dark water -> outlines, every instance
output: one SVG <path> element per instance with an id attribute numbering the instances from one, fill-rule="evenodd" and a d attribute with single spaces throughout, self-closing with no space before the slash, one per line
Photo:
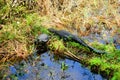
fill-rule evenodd
<path id="1" fill-rule="evenodd" d="M 9 67 L 9 70 L 8 70 L 6 75 L 3 80 L 104 80 L 99 74 L 95 74 L 93 73 L 88 69 L 84 67 L 82 67 L 80 63 L 72 61 L 72 60 L 65 59 L 61 59 L 57 60 L 54 58 L 53 59 L 53 55 L 48 52 L 45 53 L 40 56 L 36 56 L 32 57 L 25 61 L 22 61 L 19 63 Z M 64 66 L 61 65 L 65 64 L 64 65 Z M 63 68 L 66 67 L 66 69 Z"/>
<path id="2" fill-rule="evenodd" d="M 82 66 L 80 63 L 70 60 L 66 59 L 62 59 L 56 60 L 53 55 L 48 52 L 45 53 L 41 55 L 34 55 L 28 59 L 24 60 L 19 63 L 12 66 L 11 65 L 7 71 L 6 69 L 6 75 L 3 80 L 106 80 L 101 75 L 93 73 L 88 69 L 87 68 Z M 97 41 L 104 44 L 108 44 L 113 43 L 117 49 L 120 49 L 120 35 L 111 36 L 110 33 L 110 31 L 103 31 L 103 33 L 99 34 L 90 34 L 89 36 L 85 36 L 81 38 L 90 42 Z M 66 68 L 65 69 L 65 70 L 62 69 Z"/>

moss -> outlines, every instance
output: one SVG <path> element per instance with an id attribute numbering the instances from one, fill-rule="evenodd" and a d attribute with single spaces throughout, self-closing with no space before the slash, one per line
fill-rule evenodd
<path id="1" fill-rule="evenodd" d="M 118 70 L 114 73 L 114 76 L 110 79 L 113 80 L 119 80 L 120 78 L 120 69 Z"/>
<path id="2" fill-rule="evenodd" d="M 5 53 L 4 57 L 0 55 L 1 59 L 0 62 L 0 66 L 2 66 L 5 60 L 6 63 L 11 62 L 16 62 L 22 59 L 23 59 L 33 52 L 34 47 L 34 43 L 33 45 L 35 37 L 39 35 L 39 34 L 43 32 L 44 33 L 49 33 L 46 28 L 44 28 L 41 24 L 41 18 L 38 14 L 34 13 L 36 14 L 28 14 L 26 19 L 26 16 L 25 18 L 21 17 L 22 18 L 16 18 L 11 22 L 10 22 L 5 25 L 4 24 L 2 30 L 0 30 L 0 46 L 1 46 L 0 48 L 1 52 Z M 29 21 L 28 17 L 28 15 L 31 19 Z M 11 57 L 12 55 L 12 59 Z"/>
<path id="3" fill-rule="evenodd" d="M 1 0 L 0 3 L 0 14 L 1 20 L 0 18 L 0 23 L 5 25 L 1 31 L 0 29 L 0 50 L 7 51 L 5 52 L 13 53 L 17 50 L 17 52 L 21 51 L 23 52 L 30 53 L 30 49 L 32 52 L 33 46 L 34 48 L 33 44 L 34 38 L 40 34 L 41 33 L 45 33 L 49 34 L 48 30 L 41 25 L 42 20 L 39 14 L 49 13 L 49 17 L 53 18 L 50 20 L 56 23 L 52 23 L 52 25 L 54 24 L 61 29 L 66 28 L 66 24 L 68 26 L 72 26 L 72 30 L 74 28 L 79 31 L 80 29 L 80 35 L 85 35 L 90 34 L 89 31 L 90 31 L 94 33 L 94 31 L 100 34 L 101 30 L 96 30 L 94 27 L 94 25 L 98 27 L 98 29 L 102 29 L 103 28 L 107 29 L 111 29 L 118 33 L 120 32 L 119 29 L 115 31 L 114 29 L 118 29 L 116 28 L 119 27 L 119 20 L 115 18 L 119 16 L 117 12 L 119 12 L 117 8 L 116 8 L 118 5 L 118 1 L 116 1 L 112 2 L 95 0 L 93 2 L 87 1 L 88 0 L 82 2 L 81 6 L 71 7 L 72 4 L 73 5 L 70 1 L 71 5 L 68 4 L 68 6 L 69 8 L 65 7 L 67 5 L 62 4 L 64 5 L 59 4 L 59 5 L 64 7 L 66 11 L 63 15 L 64 9 L 62 9 L 59 13 L 61 14 L 58 14 L 56 5 L 51 7 L 48 6 L 44 0 L 43 0 L 42 4 L 38 4 L 38 8 L 33 5 L 33 6 L 30 5 L 32 4 L 24 5 L 17 3 L 18 6 L 14 7 L 11 7 L 11 2 L 10 0 L 6 1 L 5 0 Z M 110 68 L 115 71 L 112 80 L 117 80 L 120 78 L 119 74 L 120 74 L 119 66 L 120 62 L 120 50 L 115 49 L 114 45 L 112 44 L 106 44 L 108 45 L 97 43 L 98 42 L 94 42 L 89 44 L 98 49 L 106 51 L 109 53 L 101 56 L 93 54 L 94 55 L 88 54 L 84 55 L 86 56 L 90 56 L 90 60 L 88 57 L 84 57 L 88 59 L 89 59 L 89 66 L 95 65 L 100 67 L 99 69 L 108 73 L 109 73 Z M 82 50 L 89 51 L 88 49 L 82 46 L 77 43 L 73 42 L 68 42 L 67 45 L 64 46 L 64 44 L 62 40 L 57 39 L 55 42 L 55 45 L 53 42 L 49 47 L 55 50 L 62 51 L 62 52 L 67 49 L 72 49 L 69 51 L 75 51 L 73 52 L 77 54 L 80 53 L 76 51 Z M 45 20 L 46 24 L 49 26 L 51 26 L 51 23 L 49 23 L 48 17 L 48 15 Z M 28 10 L 28 6 L 34 7 L 36 7 L 34 9 L 30 10 Z M 104 10 L 101 15 L 101 9 L 103 9 L 107 7 L 107 10 Z M 54 16 L 50 16 L 53 15 L 53 14 L 51 10 L 55 10 Z M 110 18 L 113 14 L 115 17 L 112 17 L 113 19 Z M 106 37 L 105 33 L 104 35 L 103 33 L 103 37 Z M 19 48 L 19 49 L 16 49 L 16 45 Z M 41 7 L 42 9 L 37 10 Z M 73 8 L 72 11 L 70 9 Z M 112 20 L 110 20 L 109 22 L 109 18 Z M 88 26 L 85 24 L 89 24 Z M 81 26 L 82 25 L 84 25 L 84 27 Z M 60 17 L 63 16 L 64 14 L 64 17 Z M 80 26 L 82 27 L 76 27 L 79 26 Z M 80 4 L 75 4 L 78 5 Z M 70 10 L 71 12 L 69 13 Z M 93 26 L 92 28 L 90 27 Z M 111 41 L 113 40 L 112 38 Z M 12 46 L 12 51 L 11 49 Z M 89 10 L 88 8 L 89 6 Z M 83 18 L 84 16 L 84 20 Z"/>
<path id="4" fill-rule="evenodd" d="M 99 49 L 105 48 L 103 49 L 105 50 L 109 53 L 108 54 L 102 55 L 98 55 L 92 54 L 94 55 L 88 54 L 86 54 L 86 56 L 82 56 L 85 54 L 81 55 L 83 54 L 80 55 L 85 58 L 83 60 L 87 59 L 86 60 L 88 61 L 84 61 L 86 62 L 82 65 L 86 65 L 87 63 L 87 66 L 94 70 L 98 71 L 97 72 L 102 74 L 106 77 L 110 78 L 116 76 L 118 76 L 116 72 L 115 71 L 119 70 L 120 66 L 119 68 L 120 64 L 119 66 L 119 56 L 120 50 L 117 50 L 113 47 L 115 46 L 110 46 L 110 44 L 108 45 L 103 45 L 99 44 L 102 46 L 97 46 L 98 50 Z M 67 49 L 72 52 L 72 51 L 77 52 L 77 50 L 82 49 L 87 50 L 85 51 L 89 50 L 79 44 L 71 41 L 64 43 L 63 42 L 63 41 L 58 38 L 54 39 L 52 39 L 54 40 L 50 42 L 53 43 L 49 46 L 51 49 L 52 50 L 58 51 L 62 53 L 63 51 L 64 53 L 66 49 L 67 51 Z M 92 57 L 85 57 L 87 56 L 91 56 Z M 96 45 L 100 45 L 98 44 L 93 44 Z M 78 53 L 74 54 L 77 55 L 77 54 Z M 116 74 L 116 75 L 114 74 L 115 72 Z M 65 47 L 64 45 L 65 43 Z"/>
<path id="5" fill-rule="evenodd" d="M 90 59 L 89 64 L 90 62 L 91 67 L 93 65 L 97 65 L 98 66 L 102 64 L 102 62 L 100 58 L 95 57 L 95 58 Z"/>
<path id="6" fill-rule="evenodd" d="M 86 47 L 83 46 L 78 43 L 70 41 L 66 43 L 68 45 L 65 45 L 69 48 L 73 48 L 74 47 L 78 49 L 84 50 L 85 51 L 89 51 L 87 52 L 91 51 Z"/>
<path id="7" fill-rule="evenodd" d="M 58 53 L 63 53 L 65 50 L 66 49 L 64 45 L 62 40 L 57 40 L 53 41 L 53 39 L 49 46 L 50 49 L 53 50 L 60 52 Z"/>
<path id="8" fill-rule="evenodd" d="M 101 70 L 104 71 L 108 69 L 110 69 L 110 65 L 111 64 L 107 63 L 104 62 L 101 66 Z"/>
<path id="9" fill-rule="evenodd" d="M 47 28 L 43 27 L 40 28 L 41 33 L 50 34 L 50 33 Z"/>

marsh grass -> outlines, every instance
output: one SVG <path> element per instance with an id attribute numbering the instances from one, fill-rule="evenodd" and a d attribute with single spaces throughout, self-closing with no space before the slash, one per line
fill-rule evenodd
<path id="1" fill-rule="evenodd" d="M 87 0 L 88 1 L 80 0 L 75 0 L 77 1 L 72 0 L 68 1 L 69 0 L 62 0 L 62 2 L 58 0 L 53 1 L 47 0 L 42 2 L 44 3 L 40 5 L 47 8 L 43 8 L 43 11 L 48 14 L 55 24 L 54 25 L 58 28 L 64 29 L 62 28 L 64 27 L 70 30 L 75 30 L 77 31 L 79 35 L 88 35 L 93 32 L 98 33 L 100 33 L 102 28 L 112 29 L 112 30 L 111 34 L 115 34 L 114 33 L 120 25 L 119 20 L 120 20 L 119 7 L 119 1 L 115 1 L 105 0 L 107 1 L 99 0 L 100 1 L 94 0 L 93 1 Z M 99 28 L 97 29 L 99 30 L 95 30 L 95 27 Z"/>
<path id="2" fill-rule="evenodd" d="M 0 22 L 3 26 L 3 27 L 0 31 L 0 69 L 2 69 L 6 66 L 8 66 L 7 62 L 8 63 L 15 62 L 19 60 L 24 59 L 32 52 L 34 48 L 33 44 L 35 37 L 39 35 L 41 33 L 49 33 L 44 27 L 43 29 L 43 25 L 47 28 L 53 27 L 57 29 L 64 29 L 76 34 L 80 36 L 85 36 L 91 34 L 101 34 L 103 30 L 107 30 L 110 31 L 111 36 L 113 36 L 120 33 L 120 28 L 119 30 L 120 24 L 120 10 L 119 5 L 120 7 L 120 1 L 118 0 L 66 0 L 6 0 L 0 0 Z M 100 70 L 107 71 L 107 74 L 110 74 L 109 70 L 111 67 L 114 71 L 113 72 L 113 77 L 110 79 L 116 80 L 120 79 L 120 75 L 119 77 L 120 71 L 119 67 L 120 59 L 120 51 L 114 48 L 113 44 L 104 45 L 99 43 L 94 42 L 90 44 L 95 48 L 109 52 L 109 54 L 100 56 L 94 55 L 92 55 L 92 57 L 89 62 L 90 66 L 96 65 L 100 67 Z M 79 54 L 85 53 L 89 53 L 89 50 L 73 42 L 70 42 L 70 44 L 65 44 L 65 46 L 69 48 L 75 55 L 77 50 L 78 49 L 82 50 L 84 51 Z M 105 37 L 103 33 L 101 37 Z M 73 48 L 74 50 L 71 49 Z"/>
<path id="3" fill-rule="evenodd" d="M 42 32 L 45 32 L 45 28 L 44 31 L 41 24 L 41 20 L 39 15 L 35 13 L 36 14 L 29 14 L 25 16 L 27 17 L 23 18 L 24 17 L 20 18 L 17 18 L 13 21 L 4 25 L 1 31 L 0 32 L 0 65 L 1 67 L 4 66 L 14 64 L 14 63 L 19 61 L 23 59 L 27 59 L 25 58 L 32 53 L 34 49 L 34 40 L 37 36 L 38 35 Z M 0 68 L 1 69 L 3 68 Z"/>
<path id="4" fill-rule="evenodd" d="M 84 47 L 77 43 L 71 41 L 65 42 L 63 45 L 63 41 L 61 39 L 54 37 L 53 38 L 50 42 L 49 45 L 51 46 L 49 46 L 51 51 L 52 51 L 56 54 L 60 55 L 60 54 L 64 55 L 65 52 L 69 51 L 70 53 L 70 54 L 68 53 L 70 55 L 66 55 L 69 56 L 72 54 L 71 53 L 75 55 L 79 58 L 79 62 L 84 63 L 82 64 L 86 66 L 94 72 L 98 73 L 105 77 L 105 78 L 114 80 L 119 79 L 118 72 L 119 74 L 120 66 L 120 57 L 119 59 L 120 53 L 119 55 L 120 51 L 120 50 L 117 50 L 114 46 L 113 44 L 107 44 L 107 45 L 96 42 L 91 42 L 91 46 L 100 50 L 106 51 L 109 54 L 99 55 L 98 55 L 89 51 L 89 49 L 88 49 L 85 47 Z M 73 61 L 75 58 L 74 56 Z"/>
<path id="5" fill-rule="evenodd" d="M 70 41 L 63 44 L 63 41 L 57 38 L 58 39 L 54 38 L 49 42 L 49 46 L 50 50 L 54 52 L 55 54 L 60 55 L 65 55 L 67 54 L 64 53 L 69 51 L 69 54 L 68 52 L 67 56 L 71 56 L 69 55 L 73 54 L 77 57 L 70 57 L 74 60 L 77 60 L 74 58 L 78 58 L 79 60 L 79 62 L 83 63 L 83 65 L 87 66 L 89 68 L 94 72 L 101 74 L 103 76 L 108 79 L 119 79 L 118 72 L 119 74 L 120 66 L 120 57 L 119 59 L 120 53 L 119 55 L 120 51 L 120 50 L 115 49 L 114 46 L 106 45 L 102 44 L 102 45 L 92 42 L 94 43 L 92 44 L 97 44 L 97 47 L 95 47 L 95 45 L 93 46 L 96 48 L 100 50 L 104 50 L 104 51 L 108 52 L 108 54 L 100 55 L 98 55 L 89 51 L 90 50 L 86 48 L 77 43 L 73 42 Z"/>

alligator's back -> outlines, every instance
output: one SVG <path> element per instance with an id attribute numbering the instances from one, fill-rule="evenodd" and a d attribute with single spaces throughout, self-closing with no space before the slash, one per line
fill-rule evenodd
<path id="1" fill-rule="evenodd" d="M 52 28 L 51 28 L 47 30 L 49 30 L 49 31 L 57 35 L 58 35 L 65 40 L 71 40 L 76 42 L 86 47 L 89 47 L 82 39 L 77 36 L 70 33 L 64 30 L 59 30 L 59 31 Z"/>
<path id="2" fill-rule="evenodd" d="M 53 33 L 59 36 L 65 40 L 71 40 L 76 42 L 85 47 L 89 48 L 91 52 L 92 51 L 95 52 L 99 54 L 101 54 L 105 53 L 105 52 L 98 50 L 86 44 L 82 39 L 77 36 L 70 33 L 64 30 L 59 30 L 59 31 L 52 28 L 49 28 L 48 30 Z"/>

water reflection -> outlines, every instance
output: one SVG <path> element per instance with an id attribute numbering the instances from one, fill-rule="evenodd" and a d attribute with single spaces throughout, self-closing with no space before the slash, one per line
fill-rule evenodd
<path id="1" fill-rule="evenodd" d="M 30 57 L 28 61 L 23 61 L 18 64 L 13 65 L 15 66 L 10 66 L 9 68 L 9 72 L 7 76 L 7 77 L 3 78 L 6 80 L 6 79 L 15 80 L 103 80 L 103 79 L 100 75 L 91 73 L 87 68 L 81 66 L 81 64 L 77 62 L 71 61 L 73 60 L 63 59 L 57 60 L 53 58 L 53 54 L 52 56 L 49 52 L 47 52 L 45 53 L 40 56 L 35 56 L 31 58 Z M 63 63 L 69 67 L 65 70 L 62 70 L 61 68 L 61 64 Z"/>

